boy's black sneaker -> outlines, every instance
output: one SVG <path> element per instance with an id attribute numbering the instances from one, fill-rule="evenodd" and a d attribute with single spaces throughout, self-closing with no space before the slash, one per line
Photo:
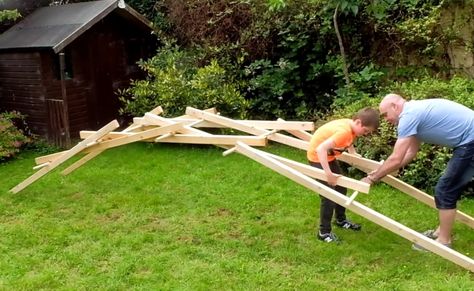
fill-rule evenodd
<path id="1" fill-rule="evenodd" d="M 339 221 L 336 220 L 335 224 L 339 227 L 341 228 L 354 230 L 357 231 L 361 230 L 361 225 L 356 223 L 354 223 L 346 219 L 347 220 Z"/>
<path id="2" fill-rule="evenodd" d="M 317 236 L 318 238 L 318 239 L 327 243 L 337 243 L 340 241 L 338 237 L 333 233 L 332 232 L 328 233 L 324 233 L 324 234 L 319 231 L 318 232 Z"/>

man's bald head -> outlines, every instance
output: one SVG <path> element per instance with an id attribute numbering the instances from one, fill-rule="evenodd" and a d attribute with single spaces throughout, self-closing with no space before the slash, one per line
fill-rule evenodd
<path id="1" fill-rule="evenodd" d="M 387 94 L 382 100 L 380 103 L 379 108 L 382 117 L 387 121 L 395 125 L 399 123 L 398 122 L 399 116 L 403 109 L 403 106 L 406 101 L 403 97 L 397 94 L 390 93 L 392 94 Z"/>

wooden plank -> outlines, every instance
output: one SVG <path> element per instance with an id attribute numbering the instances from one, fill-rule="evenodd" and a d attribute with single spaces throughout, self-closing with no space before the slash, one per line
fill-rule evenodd
<path id="1" fill-rule="evenodd" d="M 117 138 L 100 142 L 96 144 L 88 146 L 84 149 L 84 153 L 87 153 L 98 150 L 103 150 L 119 146 L 133 142 L 140 141 L 156 137 L 162 134 L 164 134 L 181 129 L 183 125 L 179 123 L 176 123 L 171 125 L 160 127 L 153 128 L 145 131 L 128 134 L 124 136 Z M 57 159 L 63 152 L 52 154 L 45 156 L 39 157 L 35 159 L 35 162 L 39 164 Z"/>
<path id="2" fill-rule="evenodd" d="M 368 159 L 358 156 L 343 152 L 342 155 L 338 156 L 337 159 L 346 163 L 350 165 L 363 167 L 363 168 L 367 169 L 374 170 L 381 166 L 382 164 L 383 163 L 379 162 Z"/>
<path id="3" fill-rule="evenodd" d="M 356 201 L 352 201 L 346 208 L 385 228 L 402 237 L 425 248 L 454 263 L 474 273 L 474 260 L 423 235 L 394 220 L 387 217 L 371 209 Z M 238 142 L 236 147 L 236 151 L 283 175 L 297 183 L 331 200 L 340 205 L 346 204 L 351 199 L 320 183 L 266 155 L 262 155 L 256 152 L 250 147 L 242 143 Z"/>
<path id="4" fill-rule="evenodd" d="M 267 140 L 265 137 L 251 136 L 227 135 L 213 135 L 209 136 L 205 135 L 200 135 L 200 136 L 193 134 L 194 135 L 184 134 L 175 134 L 173 135 L 156 140 L 154 141 L 161 143 L 174 143 L 197 144 L 206 144 L 213 145 L 217 144 L 222 145 L 235 145 L 237 141 L 239 141 L 252 146 L 267 146 Z"/>
<path id="5" fill-rule="evenodd" d="M 163 110 L 161 106 L 157 106 L 157 107 L 153 109 L 150 111 L 149 112 L 156 115 L 161 115 L 159 114 L 163 113 Z"/>
<path id="6" fill-rule="evenodd" d="M 147 131 L 130 134 L 123 136 L 123 137 L 111 140 L 97 142 L 93 144 L 88 145 L 88 148 L 83 151 L 88 153 L 88 154 L 70 166 L 62 172 L 63 175 L 67 175 L 98 155 L 104 151 L 109 148 L 115 147 L 144 139 L 148 139 L 150 136 L 154 137 L 157 135 L 166 133 L 167 131 L 179 126 L 181 124 L 175 124 L 171 126 L 151 129 Z"/>
<path id="7" fill-rule="evenodd" d="M 293 129 L 302 128 L 306 130 L 310 130 L 314 127 L 312 122 L 288 121 L 272 121 L 250 120 L 234 120 L 251 127 L 257 127 L 263 129 L 274 130 L 272 129 L 290 131 Z M 226 128 L 227 126 L 212 122 L 208 121 L 203 121 L 194 127 L 199 128 Z M 194 118 L 186 118 L 178 117 L 176 118 L 170 118 L 170 120 L 182 122 L 186 124 L 192 123 L 197 120 Z M 136 117 L 133 119 L 135 124 L 150 125 L 144 118 Z"/>
<path id="8" fill-rule="evenodd" d="M 257 127 L 262 129 L 275 130 L 287 130 L 285 131 L 294 130 L 310 131 L 314 130 L 314 125 L 312 122 L 294 121 L 289 121 L 279 120 L 275 121 L 261 120 L 233 120 L 240 122 L 248 126 Z M 216 123 L 208 122 L 203 124 L 199 127 L 225 127 Z M 176 119 L 181 121 L 182 119 L 176 117 Z M 189 121 L 193 119 L 185 119 L 183 120 Z"/>
<path id="9" fill-rule="evenodd" d="M 149 112 L 144 115 L 143 119 L 146 119 L 148 124 L 156 126 L 165 126 L 175 124 L 182 124 L 175 121 L 170 120 Z M 186 134 L 210 135 L 209 133 L 187 126 L 180 126 L 178 132 Z M 112 132 L 102 138 L 105 140 L 109 140 L 129 136 L 135 133 L 135 132 L 126 133 L 122 132 Z M 58 155 L 58 153 L 38 157 L 34 160 L 37 165 L 54 160 Z M 81 131 L 81 139 L 90 135 L 88 134 L 94 133 L 94 131 Z M 153 141 L 155 137 L 151 136 L 148 141 Z M 146 129 L 140 133 L 147 132 L 149 129 L 143 128 Z M 160 106 L 155 109 L 159 110 Z M 227 148 L 227 146 L 224 147 Z"/>
<path id="10" fill-rule="evenodd" d="M 165 118 L 152 114 L 147 113 L 144 117 L 147 121 L 156 125 L 160 125 L 162 126 L 164 125 L 176 123 L 177 122 L 166 118 Z M 188 124 L 189 125 L 182 126 L 184 127 L 177 132 L 179 132 L 185 134 L 195 134 L 199 135 L 212 136 L 212 134 L 206 132 L 198 129 L 194 128 Z M 216 144 L 216 146 L 226 149 L 227 149 L 231 146 L 225 145 Z M 199 122 L 202 120 L 196 120 Z"/>
<path id="11" fill-rule="evenodd" d="M 430 195 L 402 181 L 398 179 L 392 175 L 387 175 L 381 180 L 384 182 L 393 187 L 406 194 L 431 207 L 436 209 L 434 198 Z M 340 159 L 349 164 L 363 171 L 368 172 L 375 170 L 380 164 L 370 160 L 353 155 L 345 153 L 339 157 Z M 456 212 L 456 220 L 474 228 L 474 218 L 458 210 Z"/>
<path id="12" fill-rule="evenodd" d="M 261 135 L 268 134 L 270 131 L 250 126 L 232 119 L 208 113 L 191 107 L 187 107 L 186 114 L 205 120 L 213 122 L 244 132 L 256 135 Z M 268 139 L 274 141 L 294 147 L 306 150 L 308 146 L 308 142 L 297 139 L 292 137 L 277 133 L 268 136 Z"/>
<path id="13" fill-rule="evenodd" d="M 312 136 L 313 135 L 305 131 L 301 130 L 285 130 L 289 133 L 296 137 L 297 137 L 302 140 L 310 142 L 309 141 L 311 140 Z M 279 118 L 278 117 L 278 121 L 284 121 L 283 119 Z M 313 124 L 313 128 L 312 132 L 314 129 L 314 122 Z"/>
<path id="14" fill-rule="evenodd" d="M 47 166 L 44 167 L 28 178 L 10 190 L 12 193 L 17 193 L 25 188 L 43 176 L 47 173 L 55 168 L 76 154 L 80 152 L 86 148 L 87 144 L 96 140 L 114 129 L 119 127 L 119 123 L 115 120 L 101 128 L 97 133 L 82 141 L 68 151 L 61 153 L 61 155 Z"/>
<path id="15" fill-rule="evenodd" d="M 140 124 L 135 123 L 135 121 L 134 119 L 132 124 L 131 124 L 121 132 L 131 132 L 137 130 L 139 130 L 143 128 L 144 127 Z M 149 112 L 153 114 L 159 115 L 164 112 L 161 106 L 157 106 L 157 107 L 153 109 L 150 111 Z"/>
<path id="16" fill-rule="evenodd" d="M 170 130 L 174 127 L 180 124 L 171 126 L 152 129 L 144 132 L 140 132 L 132 134 L 126 134 L 122 138 L 113 139 L 113 142 L 102 141 L 91 146 L 84 151 L 90 151 L 89 153 L 78 161 L 73 164 L 62 172 L 63 175 L 67 175 L 81 166 L 101 153 L 107 149 L 110 148 L 141 140 L 143 139 L 147 139 L 151 136 L 156 136 L 157 134 L 161 134 L 166 133 L 167 130 Z"/>
<path id="17" fill-rule="evenodd" d="M 309 165 L 300 163 L 286 158 L 255 149 L 252 149 L 256 152 L 262 155 L 266 155 L 306 175 L 323 181 L 327 181 L 327 177 L 324 170 L 313 167 Z M 343 176 L 340 176 L 337 180 L 337 185 L 358 191 L 362 193 L 369 193 L 370 185 L 367 183 Z"/>
<path id="18" fill-rule="evenodd" d="M 344 205 L 347 206 L 351 204 L 355 199 L 359 193 L 359 191 L 354 191 Z"/>
<path id="19" fill-rule="evenodd" d="M 94 151 L 89 153 L 77 161 L 61 172 L 62 175 L 67 175 L 69 174 L 92 159 L 102 153 L 105 150 L 97 150 L 99 151 Z"/>
<path id="20" fill-rule="evenodd" d="M 90 152 L 92 151 L 108 149 L 130 143 L 144 140 L 157 137 L 157 136 L 176 131 L 182 128 L 183 124 L 179 123 L 168 125 L 151 129 L 145 131 L 134 133 L 131 135 L 126 136 L 106 141 L 101 142 L 86 149 L 85 152 Z"/>
<path id="21" fill-rule="evenodd" d="M 120 131 L 119 132 L 113 131 L 114 132 L 109 132 L 107 135 L 102 138 L 101 137 L 101 141 L 104 141 L 118 138 L 128 136 L 134 135 L 136 133 L 132 132 L 128 132 Z M 83 139 L 84 139 L 95 133 L 97 131 L 82 130 L 84 131 L 80 131 L 80 138 Z"/>
<path id="22" fill-rule="evenodd" d="M 171 126 L 157 127 L 143 131 L 131 133 L 122 133 L 121 132 L 122 136 L 115 138 L 103 141 L 98 144 L 87 147 L 84 151 L 86 153 L 96 150 L 101 149 L 106 149 L 115 147 L 123 145 L 128 143 L 150 139 L 177 129 L 180 129 L 183 125 L 180 123 L 176 123 Z M 39 157 L 35 159 L 36 164 L 41 164 L 53 161 L 66 151 Z"/>
<path id="23" fill-rule="evenodd" d="M 148 123 L 150 125 L 160 126 L 164 126 L 178 123 L 177 121 L 173 121 L 169 119 L 149 113 L 146 113 L 144 117 L 144 118 Z M 185 134 L 212 135 L 208 133 L 197 129 L 195 129 L 187 125 L 185 125 L 176 132 L 179 132 Z"/>

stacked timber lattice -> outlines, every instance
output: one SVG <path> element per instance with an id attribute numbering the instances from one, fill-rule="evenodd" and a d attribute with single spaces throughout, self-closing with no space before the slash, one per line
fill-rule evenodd
<path id="1" fill-rule="evenodd" d="M 35 159 L 38 171 L 10 190 L 13 194 L 19 192 L 78 153 L 84 156 L 62 171 L 63 176 L 68 174 L 108 149 L 135 142 L 178 143 L 205 144 L 214 145 L 224 149 L 223 156 L 236 152 L 244 155 L 315 192 L 335 202 L 406 239 L 423 247 L 428 250 L 469 270 L 474 273 L 474 260 L 423 235 L 363 205 L 355 200 L 359 193 L 369 193 L 370 185 L 366 183 L 343 176 L 338 179 L 337 184 L 353 190 L 353 194 L 348 197 L 321 183 L 317 180 L 326 181 L 325 171 L 254 148 L 255 147 L 265 147 L 269 141 L 280 143 L 306 151 L 315 125 L 311 122 L 287 121 L 280 119 L 274 121 L 236 120 L 219 115 L 214 109 L 201 110 L 190 107 L 186 108 L 186 115 L 173 118 L 165 118 L 159 115 L 163 112 L 160 106 L 142 116 L 135 118 L 130 126 L 120 131 L 115 131 L 120 125 L 114 120 L 97 131 L 81 131 L 82 141 L 68 150 L 41 157 Z M 393 174 L 385 177 L 382 181 L 426 204 L 435 209 L 433 197 L 399 180 Z M 345 153 L 337 159 L 368 173 L 378 167 L 382 163 Z M 245 133 L 245 135 L 218 135 L 207 132 L 206 128 L 226 128 Z M 461 211 L 457 211 L 456 220 L 474 229 L 474 219 Z"/>

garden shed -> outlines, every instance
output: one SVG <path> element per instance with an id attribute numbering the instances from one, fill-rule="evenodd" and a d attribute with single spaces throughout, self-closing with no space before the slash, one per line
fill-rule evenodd
<path id="1" fill-rule="evenodd" d="M 116 91 L 129 85 L 131 79 L 141 78 L 142 73 L 135 62 L 151 56 L 156 50 L 157 42 L 149 22 L 145 18 L 122 1 L 112 0 L 103 0 L 40 8 L 0 35 L 0 111 L 16 110 L 27 116 L 27 123 L 32 132 L 41 136 L 58 145 L 67 145 L 70 139 L 78 136 L 79 131 L 85 128 L 96 129 L 118 117 L 119 102 Z"/>

